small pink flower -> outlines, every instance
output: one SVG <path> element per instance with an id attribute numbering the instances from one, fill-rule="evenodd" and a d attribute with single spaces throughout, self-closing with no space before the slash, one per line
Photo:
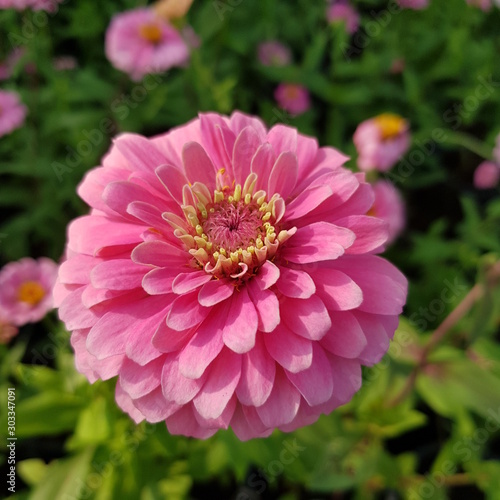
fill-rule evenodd
<path id="1" fill-rule="evenodd" d="M 0 137 L 1 137 L 10 133 L 23 125 L 27 113 L 27 109 L 22 103 L 19 96 L 16 92 L 0 90 Z"/>
<path id="2" fill-rule="evenodd" d="M 279 106 L 293 115 L 299 115 L 310 109 L 310 98 L 308 90 L 301 85 L 289 83 L 281 83 L 275 90 L 274 96 Z"/>
<path id="3" fill-rule="evenodd" d="M 270 435 L 275 427 L 287 432 L 310 423 L 348 401 L 361 385 L 361 365 L 373 365 L 386 353 L 406 298 L 407 280 L 395 267 L 377 255 L 387 239 L 387 223 L 366 215 L 374 201 L 374 192 L 361 173 L 355 174 L 341 166 L 347 157 L 331 147 L 318 147 L 317 141 L 281 124 L 268 130 L 259 119 L 236 112 L 230 117 L 209 113 L 153 139 L 130 133 L 119 136 L 101 166 L 89 172 L 78 189 L 80 196 L 92 207 L 90 214 L 74 220 L 68 228 L 67 260 L 61 265 L 54 295 L 60 317 L 71 332 L 77 368 L 92 381 L 118 376 L 115 400 L 136 421 L 165 422 L 171 433 L 204 438 L 230 426 L 241 440 Z"/>
<path id="4" fill-rule="evenodd" d="M 285 66 L 291 63 L 292 57 L 290 49 L 279 41 L 273 40 L 260 43 L 258 47 L 258 58 L 260 63 L 265 66 Z"/>
<path id="5" fill-rule="evenodd" d="M 36 261 L 30 258 L 24 258 L 19 261 L 9 263 L 3 267 L 0 273 L 0 307 L 6 320 L 14 325 L 21 326 L 27 323 L 37 322 L 45 316 L 47 312 L 53 308 L 52 291 L 57 275 L 57 265 L 51 259 L 41 258 Z"/>
<path id="6" fill-rule="evenodd" d="M 358 167 L 363 171 L 376 170 L 383 172 L 388 171 L 408 149 L 410 145 L 409 123 L 401 117 L 391 113 L 384 113 L 361 123 L 357 128 L 353 136 L 353 141 L 358 151 Z"/>
<path id="7" fill-rule="evenodd" d="M 469 5 L 472 6 L 479 8 L 485 12 L 486 12 L 490 11 L 493 5 L 491 0 L 466 0 Z"/>
<path id="8" fill-rule="evenodd" d="M 484 161 L 477 167 L 474 173 L 474 180 L 473 178 L 474 186 L 478 189 L 490 189 L 495 187 L 498 183 L 500 179 L 500 165 L 490 161 Z"/>
<path id="9" fill-rule="evenodd" d="M 429 3 L 429 0 L 398 0 L 398 2 L 401 7 L 415 10 L 419 10 L 427 8 Z"/>
<path id="10" fill-rule="evenodd" d="M 15 67 L 18 62 L 23 56 L 25 52 L 25 49 L 21 47 L 17 47 L 2 61 L 0 61 L 0 80 L 6 80 L 10 78 Z"/>
<path id="11" fill-rule="evenodd" d="M 327 18 L 330 23 L 340 22 L 344 22 L 348 33 L 352 34 L 356 32 L 359 27 L 360 17 L 357 11 L 348 2 L 342 1 L 336 1 L 328 7 L 327 12 Z"/>
<path id="12" fill-rule="evenodd" d="M 373 205 L 368 213 L 373 216 L 377 217 L 387 222 L 389 236 L 387 242 L 389 244 L 396 240 L 403 230 L 406 224 L 405 205 L 400 193 L 397 189 L 391 182 L 383 180 L 379 180 L 372 186 L 375 194 L 375 200 Z"/>
<path id="13" fill-rule="evenodd" d="M 108 58 L 115 67 L 127 73 L 135 80 L 140 79 L 149 73 L 161 73 L 174 66 L 180 66 L 186 64 L 189 58 L 189 51 L 187 46 L 178 31 L 166 21 L 158 17 L 152 9 L 141 8 L 118 14 L 112 20 L 106 34 L 105 52 Z"/>
<path id="14" fill-rule="evenodd" d="M 6 9 L 11 8 L 17 10 L 31 9 L 34 10 L 44 10 L 50 12 L 56 12 L 58 8 L 58 3 L 60 3 L 64 0 L 0 0 L 0 9 Z"/>

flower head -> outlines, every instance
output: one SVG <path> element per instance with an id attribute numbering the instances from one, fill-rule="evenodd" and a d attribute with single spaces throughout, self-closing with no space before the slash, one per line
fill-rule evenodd
<path id="1" fill-rule="evenodd" d="M 57 11 L 58 3 L 60 3 L 64 0 L 0 0 L 0 9 L 6 9 L 11 8 L 17 10 L 31 9 L 34 10 L 42 10 L 50 12 L 54 12 Z"/>
<path id="2" fill-rule="evenodd" d="M 390 169 L 408 149 L 410 145 L 410 138 L 408 122 L 398 115 L 390 113 L 384 113 L 361 123 L 356 130 L 353 136 L 353 141 L 358 151 L 358 165 L 360 169 L 366 171 L 373 170 L 386 171 Z"/>
<path id="3" fill-rule="evenodd" d="M 285 66 L 291 63 L 292 57 L 290 49 L 285 45 L 280 42 L 275 40 L 259 43 L 258 50 L 258 58 L 261 64 L 265 66 Z"/>
<path id="4" fill-rule="evenodd" d="M 474 185 L 477 189 L 490 189 L 496 187 L 496 186 L 500 180 L 500 165 L 496 163 L 489 161 L 484 161 L 475 170 L 473 179 Z"/>
<path id="5" fill-rule="evenodd" d="M 388 226 L 388 237 L 387 244 L 391 243 L 400 235 L 404 228 L 406 223 L 405 208 L 404 202 L 398 190 L 391 182 L 383 180 L 379 180 L 372 186 L 375 194 L 375 200 L 373 205 L 368 213 L 387 222 Z"/>
<path id="6" fill-rule="evenodd" d="M 327 10 L 327 18 L 330 23 L 343 22 L 345 25 L 348 33 L 352 34 L 356 32 L 359 27 L 360 16 L 353 6 L 351 6 L 348 2 L 342 1 L 336 1 L 330 5 Z"/>
<path id="7" fill-rule="evenodd" d="M 53 308 L 52 291 L 57 275 L 57 266 L 51 259 L 41 258 L 36 261 L 30 258 L 24 258 L 19 261 L 9 263 L 3 267 L 0 273 L 0 306 L 4 319 L 10 323 L 19 326 L 38 321 L 44 317 L 47 312 Z"/>
<path id="8" fill-rule="evenodd" d="M 138 80 L 149 73 L 160 73 L 174 66 L 184 65 L 189 60 L 189 50 L 181 35 L 168 22 L 157 16 L 152 9 L 141 8 L 116 15 L 112 20 L 106 34 L 106 54 L 108 58 L 115 67 L 129 74 L 134 80 Z"/>
<path id="9" fill-rule="evenodd" d="M 22 103 L 19 96 L 16 92 L 0 90 L 0 137 L 1 137 L 10 133 L 23 125 L 27 112 L 26 107 Z"/>
<path id="10" fill-rule="evenodd" d="M 398 2 L 401 7 L 416 10 L 421 10 L 427 8 L 429 3 L 429 0 L 398 0 Z"/>
<path id="11" fill-rule="evenodd" d="M 152 139 L 128 133 L 117 138 L 102 166 L 89 172 L 79 188 L 79 194 L 92 208 L 91 213 L 70 223 L 66 260 L 61 266 L 54 294 L 61 318 L 71 332 L 77 368 L 92 381 L 117 376 L 116 402 L 136 420 L 165 421 L 170 432 L 204 438 L 229 425 L 241 439 L 268 435 L 277 427 L 286 432 L 314 421 L 320 416 L 347 402 L 361 385 L 361 364 L 373 365 L 386 352 L 406 297 L 406 278 L 388 262 L 375 255 L 387 240 L 387 224 L 379 219 L 365 215 L 374 202 L 373 190 L 363 177 L 341 167 L 347 158 L 333 148 L 319 148 L 315 139 L 298 134 L 295 129 L 278 124 L 268 131 L 260 120 L 236 112 L 230 117 L 206 113 L 188 124 Z"/>
<path id="12" fill-rule="evenodd" d="M 293 115 L 299 115 L 310 109 L 310 98 L 308 90 L 304 87 L 298 84 L 286 83 L 281 83 L 276 89 L 274 95 L 279 106 Z"/>

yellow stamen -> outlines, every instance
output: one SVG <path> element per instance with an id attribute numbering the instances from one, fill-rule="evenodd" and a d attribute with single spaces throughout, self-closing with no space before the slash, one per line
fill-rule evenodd
<path id="1" fill-rule="evenodd" d="M 398 115 L 391 113 L 383 113 L 374 118 L 375 124 L 379 127 L 381 134 L 382 139 L 385 140 L 391 139 L 398 136 L 400 134 L 407 128 L 407 122 L 403 118 Z"/>
<path id="2" fill-rule="evenodd" d="M 38 282 L 32 281 L 27 281 L 20 286 L 18 290 L 18 300 L 26 303 L 32 306 L 36 305 L 46 296 L 46 292 L 42 286 Z"/>
<path id="3" fill-rule="evenodd" d="M 158 44 L 162 38 L 162 34 L 161 27 L 156 23 L 150 23 L 142 25 L 139 29 L 139 32 L 142 38 L 154 44 Z"/>

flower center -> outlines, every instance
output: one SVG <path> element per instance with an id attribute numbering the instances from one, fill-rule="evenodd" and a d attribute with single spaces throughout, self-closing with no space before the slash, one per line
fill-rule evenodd
<path id="1" fill-rule="evenodd" d="M 18 300 L 26 303 L 32 306 L 37 304 L 45 297 L 46 293 L 43 287 L 37 282 L 31 281 L 27 281 L 20 286 L 18 290 Z"/>
<path id="2" fill-rule="evenodd" d="M 158 44 L 162 38 L 162 33 L 161 29 L 159 25 L 155 23 L 148 23 L 140 26 L 139 31 L 141 36 L 146 40 L 154 44 Z"/>
<path id="3" fill-rule="evenodd" d="M 222 168 L 217 177 L 219 189 L 215 189 L 213 195 L 204 184 L 197 182 L 191 186 L 184 186 L 183 194 L 184 200 L 182 208 L 188 224 L 181 224 L 182 219 L 171 213 L 164 213 L 162 217 L 169 222 L 174 229 L 174 233 L 185 245 L 199 267 L 218 278 L 229 277 L 241 280 L 251 277 L 264 262 L 274 257 L 280 244 L 293 235 L 293 231 L 279 230 L 278 224 L 284 214 L 285 203 L 279 195 L 275 194 L 268 200 L 266 192 L 261 190 L 254 192 L 257 179 L 257 175 L 253 173 L 248 176 L 243 186 L 239 183 L 232 189 L 227 186 L 220 187 L 225 172 Z"/>
<path id="4" fill-rule="evenodd" d="M 395 114 L 389 113 L 384 113 L 374 118 L 375 123 L 379 127 L 382 139 L 384 140 L 393 139 L 401 133 L 406 129 L 406 121 L 401 117 Z"/>
<path id="5" fill-rule="evenodd" d="M 285 97 L 290 100 L 294 100 L 298 98 L 299 96 L 299 87 L 295 85 L 291 84 L 289 84 L 285 89 Z"/>

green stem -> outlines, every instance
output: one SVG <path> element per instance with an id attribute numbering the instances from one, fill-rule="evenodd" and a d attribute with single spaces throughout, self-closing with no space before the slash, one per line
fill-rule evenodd
<path id="1" fill-rule="evenodd" d="M 469 135 L 464 133 L 447 130 L 444 137 L 443 142 L 449 144 L 456 145 L 464 147 L 470 151 L 482 157 L 487 160 L 491 159 L 492 154 L 491 147 L 490 147 L 482 141 L 479 140 Z"/>

